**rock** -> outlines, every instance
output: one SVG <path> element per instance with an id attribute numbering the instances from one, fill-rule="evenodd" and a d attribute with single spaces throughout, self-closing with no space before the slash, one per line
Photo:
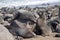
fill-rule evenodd
<path id="1" fill-rule="evenodd" d="M 0 23 L 0 40 L 14 40 L 14 38 L 10 32 L 9 32 L 7 28 L 6 28 L 2 25 Z"/>
<path id="2" fill-rule="evenodd" d="M 36 18 L 34 13 L 26 10 L 18 10 L 18 14 L 16 15 L 19 15 L 20 20 L 21 19 L 28 19 L 33 21 L 36 22 L 37 18 Z"/>
<path id="3" fill-rule="evenodd" d="M 12 22 L 10 26 L 11 26 L 9 30 L 10 30 L 10 32 L 14 35 L 21 36 L 27 38 L 36 36 L 35 35 L 35 34 L 31 29 L 31 27 L 27 24 L 23 22 L 16 20 Z"/>
<path id="4" fill-rule="evenodd" d="M 8 28 L 9 28 L 10 24 L 9 22 L 5 21 L 4 22 L 2 25 L 3 25 Z"/>
<path id="5" fill-rule="evenodd" d="M 0 24 L 3 24 L 4 22 L 3 18 L 4 17 L 0 16 Z"/>
<path id="6" fill-rule="evenodd" d="M 14 19 L 13 14 L 4 14 L 4 19 L 5 21 L 9 21 L 13 19 Z"/>

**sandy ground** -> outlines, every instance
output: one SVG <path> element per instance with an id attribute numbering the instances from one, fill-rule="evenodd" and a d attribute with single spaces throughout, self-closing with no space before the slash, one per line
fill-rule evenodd
<path id="1" fill-rule="evenodd" d="M 44 36 L 46 37 L 40 36 L 38 34 L 38 36 L 34 38 L 22 39 L 25 40 L 60 40 L 60 37 L 54 37 L 55 34 L 58 34 L 56 33 L 53 34 L 50 36 Z M 59 32 L 59 34 L 60 34 L 60 33 Z"/>
<path id="2" fill-rule="evenodd" d="M 45 37 L 39 36 L 35 38 L 23 39 L 24 40 L 60 40 L 60 38 L 58 37 L 47 36 Z"/>

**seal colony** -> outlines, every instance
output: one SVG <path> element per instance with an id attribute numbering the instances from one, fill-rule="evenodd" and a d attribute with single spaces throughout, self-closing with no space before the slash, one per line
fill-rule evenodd
<path id="1" fill-rule="evenodd" d="M 37 35 L 43 36 L 44 37 L 48 36 L 56 37 L 60 37 L 59 35 L 60 35 L 60 34 L 54 34 L 55 33 L 60 33 L 60 6 L 52 6 L 48 7 L 42 7 L 38 8 L 40 7 L 32 8 L 28 8 L 30 7 L 24 8 L 26 7 L 21 8 L 23 7 L 18 8 L 18 9 L 14 7 L 12 8 L 6 7 L 2 7 L 0 10 L 0 40 L 21 40 L 25 38 L 33 38 L 37 37 Z M 53 34 L 55 35 L 53 36 L 52 34 Z M 11 38 L 10 39 L 10 37 L 11 37 Z"/>

